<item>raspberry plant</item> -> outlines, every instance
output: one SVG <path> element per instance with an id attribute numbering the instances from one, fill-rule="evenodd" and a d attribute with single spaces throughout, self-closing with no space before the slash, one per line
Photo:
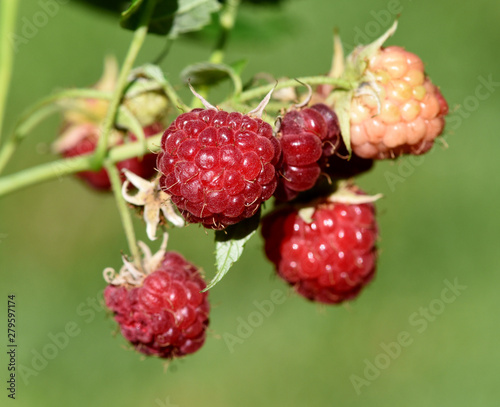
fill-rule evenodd
<path id="1" fill-rule="evenodd" d="M 4 169 L 20 142 L 49 114 L 63 113 L 59 136 L 54 138 L 54 161 L 0 177 L 0 196 L 58 177 L 74 174 L 86 181 L 89 188 L 113 192 L 130 249 L 119 272 L 105 267 L 105 302 L 127 340 L 141 353 L 170 359 L 196 352 L 205 341 L 210 309 L 207 291 L 220 281 L 242 254 L 245 245 L 262 223 L 265 254 L 274 265 L 278 275 L 308 300 L 333 305 L 355 298 L 375 274 L 378 230 L 374 204 L 380 195 L 369 196 L 355 186 L 355 176 L 371 169 L 377 160 L 393 160 L 404 154 L 424 154 L 443 131 L 448 106 L 439 88 L 428 79 L 421 58 L 397 46 L 384 47 L 384 43 L 396 31 L 397 23 L 372 43 L 358 47 L 345 58 L 339 36 L 334 37 L 334 57 L 329 74 L 263 82 L 256 77 L 244 83 L 244 63 L 225 63 L 225 49 L 241 1 L 134 0 L 121 15 L 121 27 L 134 32 L 129 50 L 119 70 L 115 60 L 107 58 L 102 78 L 89 88 L 64 90 L 53 94 L 29 107 L 0 148 L 0 173 Z M 207 61 L 188 66 L 180 73 L 181 83 L 166 78 L 158 62 L 135 66 L 135 60 L 148 34 L 166 36 L 169 44 L 183 34 L 202 30 L 214 16 L 218 16 L 219 39 Z M 175 239 L 177 228 L 194 224 L 215 230 L 216 274 L 207 285 L 200 267 L 166 248 L 168 238 Z M 149 239 L 156 240 L 158 226 L 163 229 L 163 244 L 155 255 L 145 243 L 136 241 L 131 215 L 132 210 L 143 217 Z M 12 62 L 12 53 L 4 46 L 0 93 L 0 131 Z M 232 91 L 216 107 L 209 102 L 211 90 L 223 80 L 232 82 Z M 11 27 L 17 2 L 2 2 L 2 27 Z M 188 85 L 193 95 L 190 101 L 182 99 L 176 91 Z M 167 46 L 160 59 L 169 58 Z"/>

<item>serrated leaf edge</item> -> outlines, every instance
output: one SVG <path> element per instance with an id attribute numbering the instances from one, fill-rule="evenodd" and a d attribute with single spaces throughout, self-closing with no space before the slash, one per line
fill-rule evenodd
<path id="1" fill-rule="evenodd" d="M 238 240 L 232 240 L 225 242 L 216 242 L 216 264 L 217 272 L 215 276 L 207 286 L 202 292 L 207 291 L 212 288 L 225 276 L 232 266 L 241 256 L 243 252 L 244 247 L 248 241 L 256 232 L 256 230 L 254 230 L 243 238 Z M 229 247 L 226 253 L 219 255 L 220 251 L 220 247 L 223 245 L 228 245 Z M 231 246 L 236 244 L 236 255 L 232 254 L 231 250 Z"/>

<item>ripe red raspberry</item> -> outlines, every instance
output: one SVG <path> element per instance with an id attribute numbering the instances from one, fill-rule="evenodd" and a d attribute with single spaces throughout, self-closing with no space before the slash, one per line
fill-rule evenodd
<path id="1" fill-rule="evenodd" d="M 275 166 L 280 158 L 280 147 L 270 125 L 258 118 L 254 118 L 235 112 L 218 111 L 213 109 L 195 109 L 190 112 L 181 114 L 164 133 L 161 144 L 162 150 L 158 157 L 157 166 L 162 175 L 160 179 L 160 186 L 171 198 L 188 222 L 201 223 L 206 227 L 219 230 L 236 223 L 255 214 L 262 203 L 271 197 L 277 185 Z"/>
<path id="2" fill-rule="evenodd" d="M 99 138 L 99 128 L 96 124 L 90 123 L 85 123 L 71 126 L 64 131 L 64 141 L 60 142 L 56 148 L 65 158 L 69 158 L 92 153 L 95 149 Z M 141 158 L 130 158 L 117 163 L 117 168 L 121 170 L 126 168 L 143 178 L 152 178 L 156 173 L 156 154 L 146 154 Z M 106 170 L 104 168 L 98 171 L 83 171 L 76 174 L 79 177 L 84 180 L 92 187 L 99 190 L 111 190 L 111 184 Z M 144 128 L 145 137 L 149 137 L 160 132 L 164 128 L 160 123 L 156 123 Z M 114 146 L 122 144 L 126 141 L 122 133 L 114 130 L 111 142 Z M 131 141 L 137 141 L 136 135 L 131 134 L 129 136 Z"/>
<path id="3" fill-rule="evenodd" d="M 200 292 L 206 285 L 197 268 L 192 264 L 186 261 L 180 254 L 173 252 L 166 252 L 158 268 L 146 277 L 140 286 L 116 285 L 109 284 L 104 291 L 104 297 L 107 307 L 111 309 L 124 337 L 134 346 L 136 350 L 145 354 L 169 359 L 182 356 L 196 352 L 204 344 L 209 318 L 209 311 L 208 292 Z"/>
<path id="4" fill-rule="evenodd" d="M 351 140 L 352 150 L 361 157 L 378 159 L 393 158 L 403 154 L 412 154 L 419 155 L 428 151 L 432 146 L 435 138 L 442 133 L 445 123 L 444 117 L 448 112 L 448 105 L 439 90 L 424 73 L 424 65 L 420 58 L 416 55 L 396 46 L 392 46 L 382 49 L 370 59 L 365 75 L 369 79 L 368 86 L 359 89 L 352 101 L 350 117 L 351 121 Z"/>
<path id="5" fill-rule="evenodd" d="M 293 206 L 280 209 L 263 219 L 262 234 L 265 240 L 265 252 L 270 261 L 274 263 L 279 276 L 289 283 L 301 295 L 313 301 L 330 304 L 338 303 L 355 298 L 360 291 L 372 278 L 375 272 L 376 253 L 375 242 L 378 233 L 375 218 L 375 209 L 372 203 L 354 204 L 336 203 L 324 198 L 314 204 L 310 221 L 303 220 L 299 209 Z"/>
<path id="6" fill-rule="evenodd" d="M 279 135 L 282 151 L 282 160 L 279 171 L 281 176 L 276 194 L 277 200 L 287 201 L 296 197 L 300 191 L 305 191 L 313 188 L 321 173 L 322 169 L 320 164 L 334 154 L 340 141 L 340 131 L 337 116 L 330 108 L 323 104 L 316 104 L 307 109 L 293 110 L 285 114 L 282 120 Z"/>

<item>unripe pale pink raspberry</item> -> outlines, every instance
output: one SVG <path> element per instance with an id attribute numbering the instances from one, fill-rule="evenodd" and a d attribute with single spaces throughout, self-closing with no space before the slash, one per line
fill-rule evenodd
<path id="1" fill-rule="evenodd" d="M 195 109 L 188 113 L 181 114 L 164 133 L 161 144 L 162 150 L 158 157 L 157 166 L 161 173 L 160 186 L 169 195 L 187 221 L 193 223 L 202 223 L 205 227 L 219 230 L 252 216 L 258 211 L 262 203 L 272 196 L 277 184 L 275 167 L 280 157 L 280 147 L 270 125 L 258 118 L 254 118 L 235 112 L 218 111 L 213 109 Z"/>
<path id="2" fill-rule="evenodd" d="M 424 65 L 420 58 L 416 55 L 396 46 L 392 46 L 382 49 L 370 59 L 365 75 L 371 82 L 359 89 L 352 101 L 350 117 L 351 123 L 351 144 L 353 152 L 360 157 L 378 159 L 392 158 L 405 154 L 423 154 L 431 148 L 436 137 L 442 133 L 445 123 L 444 117 L 448 112 L 448 105 L 439 90 L 424 73 Z"/>
<path id="3" fill-rule="evenodd" d="M 310 221 L 302 218 L 297 207 L 289 205 L 274 212 L 263 219 L 262 232 L 265 242 L 265 252 L 270 261 L 275 265 L 278 275 L 294 287 L 295 291 L 310 300 L 330 304 L 338 303 L 355 298 L 363 287 L 371 280 L 375 272 L 376 253 L 375 242 L 378 235 L 374 205 L 370 203 L 356 204 L 334 203 L 325 198 L 314 203 Z"/>
<path id="4" fill-rule="evenodd" d="M 111 309 L 123 335 L 139 352 L 169 359 L 186 355 L 196 352 L 204 344 L 209 318 L 209 311 L 208 292 L 201 292 L 206 285 L 197 268 L 192 264 L 186 261 L 180 254 L 173 252 L 166 252 L 158 268 L 151 273 L 147 275 L 140 286 L 115 285 L 109 284 L 104 291 L 104 297 L 107 307 Z"/>

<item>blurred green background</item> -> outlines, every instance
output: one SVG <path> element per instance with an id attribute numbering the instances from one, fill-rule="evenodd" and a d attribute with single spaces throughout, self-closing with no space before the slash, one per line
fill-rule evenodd
<path id="1" fill-rule="evenodd" d="M 145 359 L 127 348 L 113 321 L 99 305 L 104 284 L 101 273 L 106 266 L 120 267 L 120 250 L 128 251 L 113 197 L 92 192 L 76 179 L 64 178 L 0 198 L 0 259 L 2 280 L 0 301 L 5 305 L 8 292 L 17 294 L 18 364 L 32 370 L 17 376 L 17 406 L 260 406 L 499 406 L 500 400 L 499 297 L 499 181 L 498 176 L 500 81 L 498 46 L 499 40 L 500 2 L 479 0 L 473 2 L 390 0 L 365 1 L 289 0 L 277 8 L 244 7 L 239 23 L 244 27 L 229 43 L 227 61 L 249 58 L 246 77 L 263 70 L 278 77 L 320 74 L 329 70 L 333 27 L 337 25 L 347 46 L 378 37 L 389 25 L 388 17 L 395 9 L 401 14 L 399 30 L 388 43 L 402 45 L 421 56 L 434 83 L 439 85 L 451 108 L 444 149 L 439 142 L 425 159 L 378 163 L 375 169 L 358 181 L 370 193 L 383 192 L 384 198 L 377 203 L 381 235 L 377 276 L 356 301 L 340 307 L 320 307 L 294 295 L 273 274 L 272 266 L 264 259 L 260 237 L 252 239 L 241 260 L 210 295 L 213 306 L 208 341 L 198 354 L 171 363 L 166 372 L 162 360 Z M 69 1 L 25 44 L 19 45 L 7 108 L 7 130 L 26 107 L 56 89 L 93 84 L 100 75 L 105 54 L 114 53 L 122 60 L 132 35 L 118 27 L 117 17 Z M 169 246 L 203 267 L 210 278 L 214 273 L 212 234 L 194 226 L 172 232 Z M 46 120 L 21 146 L 7 169 L 7 173 L 52 159 L 48 147 L 57 134 L 59 119 Z M 174 84 L 184 65 L 207 59 L 210 43 L 183 39 L 175 43 L 161 67 Z M 283 293 L 287 301 L 276 306 L 243 340 L 228 347 L 228 334 L 237 336 L 241 323 L 255 316 L 257 302 L 269 300 L 274 289 Z M 17 32 L 42 9 L 37 1 L 21 1 Z M 141 52 L 138 63 L 152 61 L 163 47 L 164 39 L 151 36 Z M 412 343 L 391 356 L 383 348 L 404 332 L 408 332 Z M 444 304 L 440 298 L 447 281 L 465 286 L 455 300 Z M 72 322 L 78 326 L 77 333 L 57 349 L 49 344 Z M 0 377 L 5 390 L 7 368 L 5 350 L 0 349 Z M 6 306 L 0 319 L 1 344 L 6 344 Z M 430 321 L 424 326 L 420 312 L 430 306 Z M 52 358 L 44 363 L 35 356 L 45 349 Z M 369 364 L 382 366 L 379 373 L 365 369 Z M 139 219 L 136 223 L 141 240 L 146 238 Z M 5 400 L 8 391 L 2 390 L 0 400 Z"/>

